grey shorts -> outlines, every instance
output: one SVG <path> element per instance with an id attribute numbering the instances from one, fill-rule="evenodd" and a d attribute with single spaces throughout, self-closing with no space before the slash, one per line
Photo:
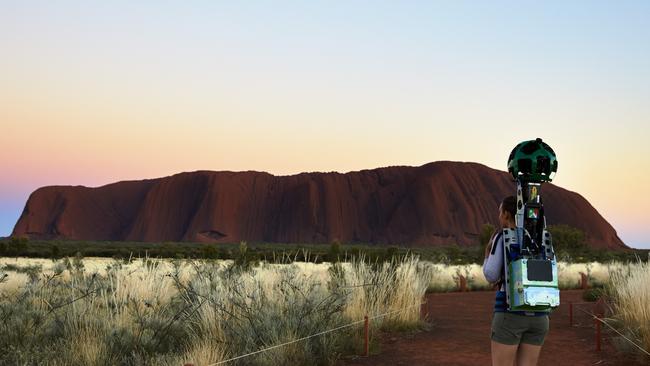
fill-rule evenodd
<path id="1" fill-rule="evenodd" d="M 544 342 L 545 337 L 549 329 L 549 319 L 548 315 L 540 316 L 528 316 L 502 312 L 495 312 L 493 317 L 491 329 L 491 339 L 496 342 L 509 345 L 514 345 L 522 343 L 541 346 Z"/>

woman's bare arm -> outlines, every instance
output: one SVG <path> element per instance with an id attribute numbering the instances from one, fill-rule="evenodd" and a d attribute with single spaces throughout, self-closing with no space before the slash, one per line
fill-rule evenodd
<path id="1" fill-rule="evenodd" d="M 485 277 L 487 281 L 491 283 L 495 283 L 500 280 L 503 268 L 503 235 L 497 235 L 492 239 L 490 245 L 486 246 L 490 248 L 496 245 L 495 250 L 489 250 L 483 264 L 483 272 Z"/>

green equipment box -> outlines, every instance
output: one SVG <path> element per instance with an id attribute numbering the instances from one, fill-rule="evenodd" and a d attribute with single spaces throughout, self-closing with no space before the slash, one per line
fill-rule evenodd
<path id="1" fill-rule="evenodd" d="M 555 260 L 533 259 L 521 258 L 509 263 L 510 306 L 510 310 L 515 311 L 549 311 L 550 313 L 551 308 L 559 306 L 560 295 L 558 285 L 557 266 Z"/>

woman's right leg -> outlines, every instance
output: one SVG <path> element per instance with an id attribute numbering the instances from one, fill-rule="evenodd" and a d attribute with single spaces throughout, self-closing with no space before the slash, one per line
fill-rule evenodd
<path id="1" fill-rule="evenodd" d="M 492 366 L 511 366 L 514 364 L 517 354 L 517 350 L 520 345 L 509 345 L 491 341 Z"/>

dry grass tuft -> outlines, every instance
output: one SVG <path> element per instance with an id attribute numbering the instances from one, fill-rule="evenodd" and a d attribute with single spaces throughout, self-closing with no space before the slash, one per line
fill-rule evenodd
<path id="1" fill-rule="evenodd" d="M 608 286 L 608 291 L 611 295 L 613 300 L 613 318 L 619 322 L 621 330 L 629 337 L 637 341 L 645 350 L 650 352 L 650 262 L 639 262 L 611 273 L 611 280 Z M 629 351 L 640 352 L 635 349 L 628 348 Z M 650 360 L 649 356 L 646 361 Z"/>

